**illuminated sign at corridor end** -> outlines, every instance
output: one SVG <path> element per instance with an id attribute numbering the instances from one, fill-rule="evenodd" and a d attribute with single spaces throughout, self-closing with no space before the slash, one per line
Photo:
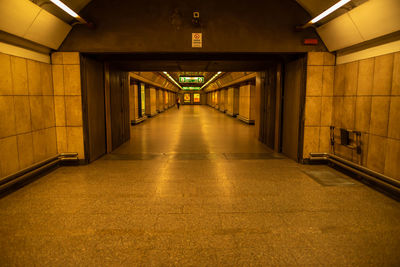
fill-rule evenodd
<path id="1" fill-rule="evenodd" d="M 188 77 L 180 76 L 179 78 L 179 82 L 182 83 L 204 83 L 204 77 L 198 76 L 200 77 Z"/>
<path id="2" fill-rule="evenodd" d="M 183 90 L 199 90 L 202 88 L 200 87 L 182 87 Z"/>

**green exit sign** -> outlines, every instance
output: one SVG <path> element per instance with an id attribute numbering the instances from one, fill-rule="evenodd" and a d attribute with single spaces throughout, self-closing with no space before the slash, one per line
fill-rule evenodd
<path id="1" fill-rule="evenodd" d="M 200 87 L 182 87 L 183 90 L 199 90 L 202 88 Z"/>
<path id="2" fill-rule="evenodd" d="M 180 76 L 179 78 L 179 82 L 182 83 L 204 83 L 204 77 L 198 76 L 200 77 L 190 77 Z"/>

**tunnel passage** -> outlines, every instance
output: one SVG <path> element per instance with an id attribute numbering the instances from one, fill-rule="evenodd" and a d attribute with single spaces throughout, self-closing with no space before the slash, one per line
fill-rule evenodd
<path id="1" fill-rule="evenodd" d="M 105 154 L 114 150 L 130 138 L 132 126 L 156 115 L 176 105 L 178 101 L 183 105 L 208 105 L 255 127 L 255 137 L 277 152 L 281 152 L 297 161 L 301 161 L 303 145 L 300 138 L 303 129 L 300 124 L 304 101 L 289 103 L 304 96 L 305 86 L 306 56 L 302 54 L 281 55 L 269 54 L 163 54 L 148 55 L 140 54 L 135 55 L 123 54 L 81 54 L 83 89 L 83 99 L 87 107 L 83 115 L 88 124 L 84 129 L 87 150 L 85 154 L 86 160 L 90 162 Z M 295 83 L 291 84 L 292 79 L 291 75 L 297 79 Z M 97 92 L 102 87 L 106 88 L 104 92 Z M 284 99 L 284 95 L 295 94 Z M 290 77 L 285 81 L 285 76 Z"/>
<path id="2" fill-rule="evenodd" d="M 400 0 L 301 0 L 259 1 L 195 0 L 191 1 L 165 0 L 128 1 L 120 0 L 0 0 L 0 263 L 7 266 L 50 265 L 229 266 L 378 266 L 399 266 L 399 204 L 396 200 L 400 194 L 400 100 Z"/>
<path id="3" fill-rule="evenodd" d="M 235 89 L 228 91 L 228 102 L 221 88 L 207 93 L 215 96 L 200 95 L 200 101 L 210 101 L 208 105 L 194 104 L 194 93 L 190 92 L 190 102 L 185 104 L 185 95 L 179 110 L 167 101 L 169 93 L 161 90 L 158 105 L 151 104 L 157 98 L 151 77 L 157 75 L 151 72 L 129 75 L 117 71 L 109 77 L 115 84 L 109 89 L 116 91 L 118 99 L 122 99 L 125 86 L 139 95 L 142 91 L 143 76 L 147 77 L 144 88 L 144 108 L 138 104 L 134 112 L 154 112 L 154 108 L 164 111 L 130 127 L 129 139 L 107 154 L 85 166 L 61 167 L 9 195 L 0 198 L 0 249 L 0 261 L 14 265 L 41 265 L 44 261 L 51 265 L 171 265 L 191 265 L 234 266 L 258 264 L 295 265 L 372 265 L 376 262 L 397 265 L 400 245 L 398 239 L 400 206 L 398 202 L 327 166 L 301 165 L 256 140 L 256 127 L 223 111 L 225 107 L 230 110 L 229 92 L 233 95 Z M 241 84 L 236 91 L 244 98 L 239 101 L 238 114 L 251 118 L 251 109 L 241 114 L 240 104 L 251 103 L 252 85 L 252 79 Z M 221 76 L 221 82 L 230 75 L 254 77 L 233 72 L 226 76 Z M 122 119 L 126 115 L 119 108 L 115 113 Z M 292 68 L 301 63 L 301 59 L 290 63 Z M 150 94 L 150 107 L 146 103 L 146 94 Z M 295 71 L 290 77 L 300 77 Z M 101 109 L 90 107 L 91 112 Z"/>
<path id="4" fill-rule="evenodd" d="M 10 148 L 11 156 L 2 160 L 2 175 L 5 181 L 13 180 L 15 175 L 21 175 L 34 164 L 56 157 L 59 153 L 74 152 L 81 163 L 90 163 L 113 151 L 131 138 L 134 126 L 176 105 L 177 98 L 183 105 L 192 104 L 208 105 L 255 128 L 253 136 L 269 148 L 298 162 L 306 163 L 315 160 L 335 162 L 341 166 L 350 165 L 363 173 L 367 169 L 368 175 L 377 177 L 392 188 L 397 187 L 396 168 L 396 148 L 384 158 L 375 159 L 377 142 L 384 141 L 372 134 L 385 128 L 378 127 L 381 120 L 372 112 L 382 105 L 382 116 L 388 116 L 388 133 L 391 137 L 395 131 L 394 121 L 396 104 L 388 106 L 377 98 L 373 105 L 362 95 L 354 103 L 351 93 L 355 90 L 355 74 L 362 75 L 364 69 L 369 69 L 375 61 L 388 71 L 393 70 L 395 65 L 390 63 L 396 58 L 395 54 L 377 57 L 372 60 L 335 65 L 335 56 L 327 52 L 317 52 L 290 54 L 252 53 L 166 53 L 143 54 L 54 52 L 51 65 L 4 55 L 2 59 L 15 62 L 15 71 L 26 71 L 26 66 L 36 78 L 29 83 L 32 98 L 18 95 L 2 97 L 16 100 L 12 106 L 8 100 L 3 107 L 12 113 L 11 120 L 4 129 L 10 133 L 18 131 L 17 135 L 10 135 L 3 147 Z M 178 80 L 184 74 L 188 79 L 199 74 L 203 80 L 201 85 L 191 82 L 180 85 Z M 349 133 L 347 143 L 341 143 L 343 128 Z M 32 120 L 27 123 L 17 120 L 17 116 Z M 13 114 L 14 107 L 25 115 Z M 340 163 L 334 158 L 329 158 L 329 154 L 339 157 Z M 41 81 L 45 87 L 38 87 Z M 23 105 L 28 101 L 31 105 Z"/>

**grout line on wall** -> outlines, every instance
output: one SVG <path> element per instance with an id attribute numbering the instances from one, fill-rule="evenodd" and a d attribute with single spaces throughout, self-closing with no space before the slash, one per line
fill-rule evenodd
<path id="1" fill-rule="evenodd" d="M 28 64 L 28 60 L 26 60 L 26 67 L 27 79 L 28 97 L 29 104 L 30 120 L 31 127 L 30 130 L 32 142 L 32 164 L 35 161 L 34 158 L 35 153 L 34 146 L 33 132 L 32 112 L 31 107 L 31 99 L 30 90 L 29 77 Z"/>
<path id="2" fill-rule="evenodd" d="M 9 56 L 9 59 L 11 79 L 12 96 L 12 99 L 13 103 L 12 103 L 14 111 L 14 127 L 16 133 L 17 131 L 17 124 L 16 113 L 15 104 L 14 85 L 14 81 L 13 77 L 14 77 L 13 73 L 12 58 L 13 57 Z M 20 161 L 21 163 L 20 157 L 18 141 L 18 137 L 19 136 L 15 135 L 16 141 L 16 148 L 18 160 L 18 169 L 21 169 L 21 166 Z"/>
<path id="3" fill-rule="evenodd" d="M 371 128 L 372 108 L 372 104 L 373 98 L 372 100 L 373 95 L 371 95 L 371 101 L 369 109 L 370 109 L 369 123 L 369 127 L 368 131 L 369 135 L 371 132 Z M 375 58 L 374 56 L 373 65 L 372 80 L 372 84 L 374 84 L 375 72 Z M 369 146 L 369 136 L 368 138 L 368 148 Z M 372 94 L 373 88 L 372 86 L 371 92 Z"/>
<path id="4" fill-rule="evenodd" d="M 353 118 L 354 120 L 353 129 L 356 129 L 357 131 L 356 126 L 356 122 L 357 106 L 358 90 L 359 82 L 358 84 L 359 76 L 359 71 L 360 65 L 358 60 L 357 65 L 357 73 L 356 78 L 357 76 L 356 84 L 356 88 L 355 88 L 356 93 L 354 97 L 355 98 L 354 103 L 354 116 L 353 114 L 354 118 Z M 354 156 L 353 157 L 354 159 Z"/>
<path id="5" fill-rule="evenodd" d="M 5 136 L 0 138 L 0 140 L 3 139 L 4 139 L 16 136 L 30 134 L 41 131 L 46 130 L 57 127 L 83 127 L 81 126 L 50 126 L 52 127 L 40 128 L 42 129 L 33 130 L 25 132 L 18 133 L 11 135 Z"/>

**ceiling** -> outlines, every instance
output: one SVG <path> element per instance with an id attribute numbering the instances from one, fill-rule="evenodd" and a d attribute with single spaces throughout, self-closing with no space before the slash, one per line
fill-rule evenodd
<path id="1" fill-rule="evenodd" d="M 317 16 L 319 14 L 324 11 L 331 6 L 335 4 L 339 0 L 293 0 L 301 6 L 313 17 Z M 71 17 L 54 5 L 47 0 L 30 0 L 33 2 L 41 6 L 48 11 L 66 22 L 70 22 L 72 21 Z M 65 4 L 73 10 L 78 13 L 88 4 L 94 0 L 62 0 Z M 363 2 L 368 0 L 352 0 L 352 5 L 357 6 Z M 338 11 L 338 16 L 346 11 Z"/>
<path id="2" fill-rule="evenodd" d="M 317 32 L 329 51 L 338 51 L 400 31 L 400 0 L 353 0 L 315 25 Z M 44 48 L 58 50 L 61 44 L 69 34 L 74 19 L 48 0 L 1 0 L 0 5 L 0 33 L 10 34 L 33 44 L 25 44 L 16 40 L 16 45 L 39 51 L 34 45 L 40 45 Z M 312 18 L 324 11 L 339 0 L 292 0 L 299 4 Z M 214 71 L 219 64 L 217 60 L 213 62 L 200 60 L 196 63 L 204 64 L 200 66 L 193 66 L 188 62 L 177 64 L 171 61 L 174 70 L 207 71 Z M 72 9 L 78 13 L 83 14 L 83 9 L 93 1 L 92 7 L 97 0 L 61 0 Z"/>
<path id="3" fill-rule="evenodd" d="M 59 18 L 65 22 L 69 23 L 73 21 L 74 19 L 62 10 L 53 4 L 48 0 L 29 0 L 32 2 L 40 6 L 47 11 L 52 14 Z M 79 13 L 88 3 L 92 1 L 93 0 L 60 0 L 77 13 Z"/>
<path id="4" fill-rule="evenodd" d="M 339 1 L 337 0 L 291 0 L 298 3 L 305 11 L 309 13 L 311 17 L 314 17 L 321 13 Z M 62 21 L 66 23 L 65 27 L 70 27 L 75 20 L 55 5 L 48 0 L 29 0 L 42 8 Z M 369 0 L 352 0 L 352 1 L 319 22 L 315 25 L 317 28 L 338 17 Z M 79 13 L 93 0 L 60 0 L 63 2 L 69 7 L 76 12 Z M 323 36 L 321 36 L 327 47 L 337 47 L 341 48 L 344 46 L 330 45 L 331 42 L 329 38 L 336 38 L 336 32 L 340 32 L 347 31 L 348 26 L 338 30 L 336 28 L 333 33 L 329 31 Z M 58 48 L 60 44 L 64 41 L 69 31 L 69 30 L 59 38 L 53 38 L 57 41 L 53 41 L 51 48 Z M 317 32 L 321 35 L 321 31 Z M 38 43 L 43 44 L 43 41 Z M 308 22 L 305 20 L 304 24 Z"/>

